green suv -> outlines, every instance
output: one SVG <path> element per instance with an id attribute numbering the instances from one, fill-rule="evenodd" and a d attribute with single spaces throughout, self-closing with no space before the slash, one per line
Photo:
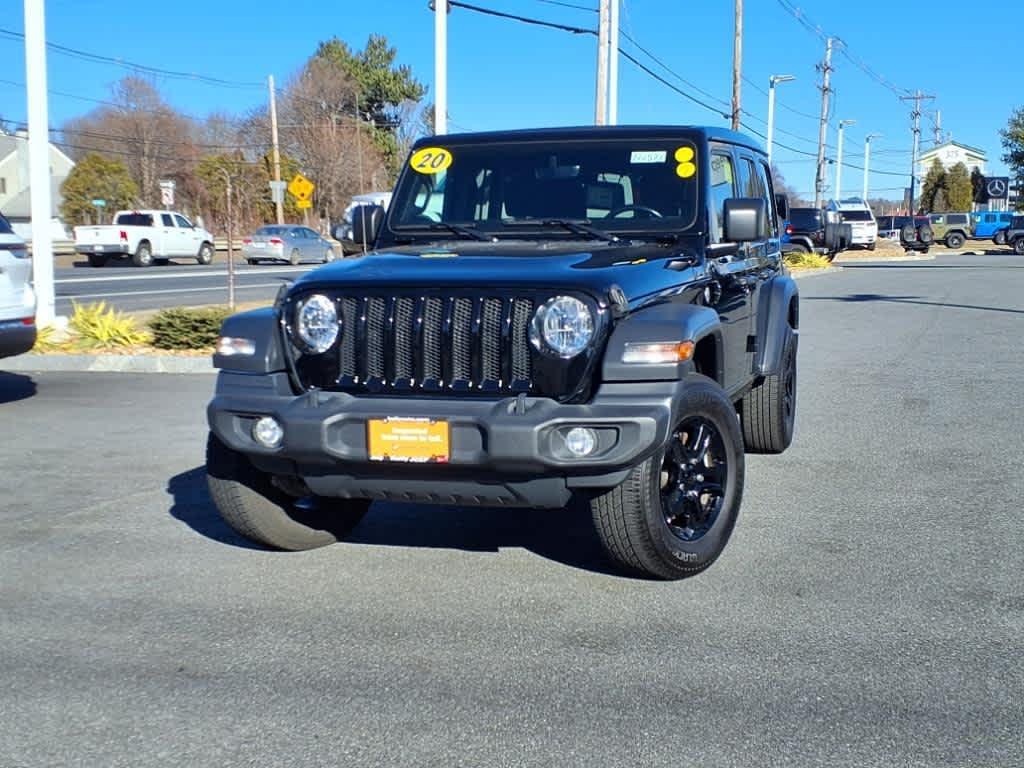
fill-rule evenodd
<path id="1" fill-rule="evenodd" d="M 954 249 L 962 247 L 967 240 L 973 237 L 973 224 L 971 216 L 967 213 L 936 213 L 929 216 L 931 227 L 933 231 L 935 242 L 944 242 L 947 247 Z"/>

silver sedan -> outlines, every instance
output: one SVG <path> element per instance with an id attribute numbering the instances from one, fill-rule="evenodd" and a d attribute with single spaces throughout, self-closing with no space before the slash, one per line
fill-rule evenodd
<path id="1" fill-rule="evenodd" d="M 268 260 L 286 262 L 296 265 L 303 261 L 312 261 L 323 263 L 333 261 L 336 255 L 332 243 L 310 228 L 302 226 L 272 225 L 259 228 L 251 237 L 244 238 L 242 242 L 242 256 L 250 264 Z"/>

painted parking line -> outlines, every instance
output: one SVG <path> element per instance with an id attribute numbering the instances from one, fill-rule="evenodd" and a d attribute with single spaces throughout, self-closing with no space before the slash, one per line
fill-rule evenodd
<path id="1" fill-rule="evenodd" d="M 131 281 L 165 279 L 182 278 L 198 278 L 225 277 L 229 274 L 226 269 L 221 271 L 210 271 L 164 272 L 141 275 L 120 275 L 105 277 L 87 277 L 63 278 L 55 280 L 55 284 L 71 284 L 101 282 Z M 283 268 L 276 268 L 240 269 L 235 272 L 236 277 L 251 275 L 278 274 L 283 275 L 294 273 L 310 271 L 315 267 L 311 266 L 305 269 L 297 269 L 293 267 Z"/>
<path id="2" fill-rule="evenodd" d="M 109 292 L 91 294 L 65 295 L 56 296 L 58 300 L 68 301 L 82 299 L 93 299 L 123 297 L 129 296 L 133 297 L 144 298 L 151 295 L 189 293 L 203 293 L 222 292 L 226 291 L 226 286 L 214 286 L 212 287 L 171 289 L 147 291 L 141 294 L 139 291 Z M 236 286 L 236 291 L 252 289 L 279 287 L 279 282 L 269 283 L 250 284 Z"/>

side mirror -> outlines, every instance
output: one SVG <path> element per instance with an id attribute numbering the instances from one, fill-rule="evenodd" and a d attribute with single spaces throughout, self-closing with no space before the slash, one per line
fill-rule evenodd
<path id="1" fill-rule="evenodd" d="M 368 247 L 373 245 L 382 226 L 384 215 L 384 210 L 381 206 L 373 205 L 363 205 L 358 207 L 352 212 L 351 238 L 355 244 Z"/>
<path id="2" fill-rule="evenodd" d="M 789 207 L 788 200 L 785 194 L 776 194 L 775 198 L 777 214 L 781 222 L 789 219 Z"/>
<path id="3" fill-rule="evenodd" d="M 769 233 L 768 220 L 768 208 L 767 201 L 762 198 L 731 198 L 724 201 L 724 238 L 726 242 L 737 243 L 743 243 L 766 239 Z"/>

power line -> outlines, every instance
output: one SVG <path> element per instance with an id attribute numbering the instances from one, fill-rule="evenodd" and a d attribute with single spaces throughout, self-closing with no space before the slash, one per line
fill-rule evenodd
<path id="1" fill-rule="evenodd" d="M 171 70 L 145 65 L 53 43 L 47 42 L 47 48 L 57 53 L 81 60 L 112 65 L 135 71 L 176 79 L 188 80 L 222 87 L 237 88 L 263 88 L 264 84 L 260 83 L 228 80 L 200 74 Z M 0 37 L 24 42 L 24 34 L 4 28 L 0 28 Z"/>
<path id="2" fill-rule="evenodd" d="M 560 0 L 536 0 L 535 1 L 549 5 L 558 6 L 579 10 L 597 13 L 598 9 L 594 7 L 583 6 L 572 3 L 564 2 Z"/>

